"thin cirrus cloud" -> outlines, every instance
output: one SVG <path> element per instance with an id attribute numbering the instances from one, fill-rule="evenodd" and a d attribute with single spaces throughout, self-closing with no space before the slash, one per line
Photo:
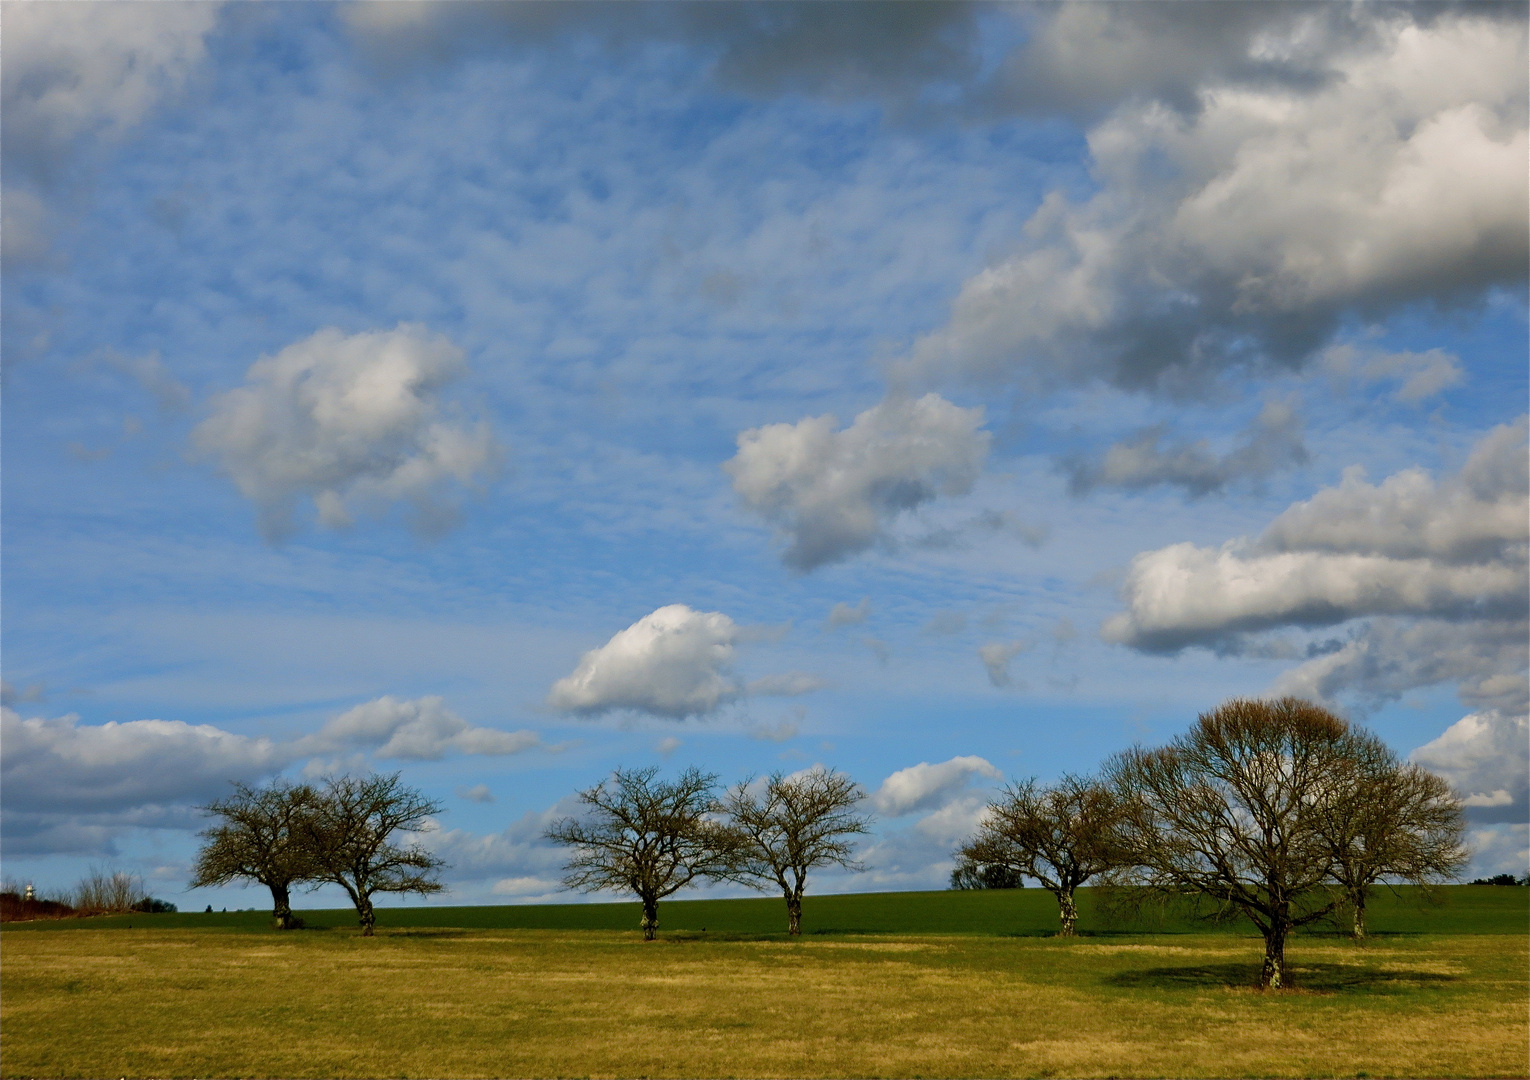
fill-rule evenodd
<path id="1" fill-rule="evenodd" d="M 850 426 L 839 430 L 835 416 L 827 415 L 747 430 L 737 435 L 738 454 L 723 465 L 744 505 L 777 527 L 786 542 L 781 560 L 799 573 L 851 557 L 891 538 L 889 530 L 899 516 L 939 497 L 966 494 L 977 480 L 990 445 L 981 408 L 961 408 L 933 393 L 916 399 L 890 398 L 859 414 Z"/>
<path id="2" fill-rule="evenodd" d="M 707 715 L 745 696 L 792 696 L 813 692 L 826 684 L 819 676 L 798 672 L 776 673 L 745 683 L 732 670 L 742 629 L 723 612 L 699 612 L 681 603 L 660 608 L 613 635 L 606 644 L 585 653 L 573 672 L 553 684 L 546 701 L 553 709 L 591 717 L 615 710 L 627 710 L 673 719 Z"/>
<path id="3" fill-rule="evenodd" d="M 465 369 L 461 349 L 417 324 L 401 324 L 394 330 L 346 335 L 334 328 L 324 329 L 250 366 L 245 385 L 213 398 L 207 418 L 192 432 L 192 445 L 201 456 L 214 460 L 257 509 L 261 531 L 270 540 L 278 540 L 296 529 L 295 509 L 300 500 L 310 501 L 321 524 L 333 529 L 350 525 L 357 510 L 379 511 L 402 501 L 412 508 L 415 526 L 430 534 L 455 520 L 454 493 L 492 471 L 499 452 L 486 421 L 471 422 L 449 415 L 438 392 Z"/>

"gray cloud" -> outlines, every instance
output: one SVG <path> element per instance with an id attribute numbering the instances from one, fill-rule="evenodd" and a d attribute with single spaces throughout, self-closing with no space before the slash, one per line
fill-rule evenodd
<path id="1" fill-rule="evenodd" d="M 802 572 L 849 557 L 888 539 L 888 528 L 902 514 L 940 496 L 965 494 L 977 479 L 991 439 L 982 428 L 982 408 L 962 409 L 933 393 L 917 399 L 889 399 L 859 414 L 851 426 L 836 431 L 837 418 L 828 415 L 748 430 L 738 436 L 738 454 L 723 465 L 745 505 L 778 527 L 788 542 L 782 557 L 787 566 Z"/>
<path id="2" fill-rule="evenodd" d="M 1029 643 L 1021 641 L 986 643 L 978 648 L 978 655 L 986 670 L 990 683 L 997 688 L 1010 688 L 1025 689 L 1025 683 L 1016 683 L 1012 677 L 1009 668 L 1010 661 L 1029 647 Z"/>
<path id="3" fill-rule="evenodd" d="M 11 811 L 84 814 L 199 801 L 225 794 L 231 780 L 254 781 L 278 772 L 295 758 L 291 748 L 268 739 L 239 736 L 212 726 L 155 719 L 81 726 L 78 716 L 24 719 L 9 707 L 0 711 L 0 745 L 3 749 L 0 793 L 9 818 Z"/>
<path id="4" fill-rule="evenodd" d="M 826 620 L 826 627 L 832 629 L 861 623 L 865 621 L 871 610 L 869 597 L 864 597 L 854 606 L 844 602 L 837 602 L 832 608 Z"/>
<path id="5" fill-rule="evenodd" d="M 448 340 L 413 324 L 400 324 L 395 330 L 345 335 L 330 327 L 251 365 L 244 386 L 214 398 L 208 418 L 193 431 L 192 444 L 203 457 L 214 458 L 258 511 L 261 529 L 268 539 L 278 539 L 295 529 L 294 510 L 298 498 L 310 499 L 321 523 L 333 529 L 350 525 L 355 510 L 379 510 L 402 500 L 413 508 L 417 526 L 428 532 L 448 524 L 453 515 L 450 493 L 493 469 L 498 452 L 486 422 L 468 424 L 447 418 L 437 391 L 462 371 L 462 352 Z"/>
<path id="6" fill-rule="evenodd" d="M 1167 429 L 1162 425 L 1146 428 L 1130 439 L 1112 446 L 1098 459 L 1076 457 L 1063 462 L 1072 494 L 1082 495 L 1101 487 L 1129 490 L 1142 490 L 1161 485 L 1181 487 L 1191 498 L 1205 497 L 1240 482 L 1262 480 L 1285 466 L 1307 461 L 1300 420 L 1289 404 L 1272 401 L 1260 412 L 1239 446 L 1222 455 L 1215 454 L 1206 440 L 1160 446 Z"/>

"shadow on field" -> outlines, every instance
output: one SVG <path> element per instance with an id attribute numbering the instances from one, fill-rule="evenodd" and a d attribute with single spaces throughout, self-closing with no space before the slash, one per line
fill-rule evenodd
<path id="1" fill-rule="evenodd" d="M 1369 968 L 1339 964 L 1312 963 L 1288 965 L 1289 984 L 1298 989 L 1321 992 L 1363 989 L 1416 988 L 1439 986 L 1457 981 L 1457 976 L 1430 972 Z M 1227 964 L 1164 967 L 1117 973 L 1104 981 L 1112 985 L 1134 988 L 1173 988 L 1250 987 L 1257 986 L 1259 971 L 1256 965 Z"/>

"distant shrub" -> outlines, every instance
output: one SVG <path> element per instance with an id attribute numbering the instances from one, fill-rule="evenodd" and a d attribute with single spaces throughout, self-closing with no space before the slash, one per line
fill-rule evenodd
<path id="1" fill-rule="evenodd" d="M 77 914 L 73 907 L 57 900 L 36 898 L 29 899 L 15 889 L 10 888 L 0 891 L 0 922 L 14 922 L 41 919 L 58 919 L 71 917 Z"/>
<path id="2" fill-rule="evenodd" d="M 1006 866 L 994 864 L 979 864 L 963 860 L 951 872 L 949 887 L 954 890 L 1010 889 L 1025 887 L 1021 874 Z"/>
<path id="3" fill-rule="evenodd" d="M 133 905 L 133 912 L 154 914 L 165 913 L 172 913 L 178 910 L 175 904 L 159 899 L 146 896 Z"/>
<path id="4" fill-rule="evenodd" d="M 1502 873 L 1490 877 L 1474 879 L 1469 884 L 1474 885 L 1507 886 L 1525 885 L 1530 882 L 1530 875 L 1524 878 L 1516 879 L 1512 874 Z"/>

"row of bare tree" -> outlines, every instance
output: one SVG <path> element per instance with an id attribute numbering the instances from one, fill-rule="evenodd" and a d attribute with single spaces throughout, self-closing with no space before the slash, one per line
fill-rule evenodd
<path id="1" fill-rule="evenodd" d="M 1048 787 L 1029 780 L 1009 787 L 985 810 L 977 834 L 958 849 L 956 880 L 995 887 L 1032 879 L 1057 896 L 1062 935 L 1076 932 L 1075 890 L 1090 880 L 1118 887 L 1117 896 L 1195 901 L 1251 920 L 1265 938 L 1262 986 L 1277 987 L 1285 982 L 1284 944 L 1291 931 L 1352 907 L 1355 937 L 1363 937 L 1367 895 L 1381 882 L 1430 883 L 1454 878 L 1467 861 L 1461 803 L 1441 779 L 1400 759 L 1375 736 L 1308 702 L 1290 698 L 1277 701 L 1234 700 L 1201 717 L 1188 733 L 1157 749 L 1135 748 L 1108 759 L 1098 778 L 1068 776 Z M 641 901 L 643 936 L 655 938 L 659 900 L 702 879 L 738 882 L 784 895 L 789 934 L 799 934 L 808 873 L 831 864 L 855 870 L 853 839 L 868 830 L 864 790 L 845 774 L 823 768 L 746 780 L 719 793 L 717 776 L 690 767 L 672 782 L 650 769 L 622 770 L 578 795 L 584 812 L 553 824 L 546 838 L 571 849 L 563 883 L 572 889 L 624 891 Z M 364 934 L 372 934 L 374 893 L 439 892 L 442 861 L 415 845 L 401 846 L 392 837 L 420 829 L 441 808 L 391 775 L 248 788 L 206 808 L 222 821 L 206 832 L 192 887 L 249 879 L 271 888 L 278 926 L 291 926 L 290 889 L 332 881 L 345 889 L 355 905 Z"/>
<path id="2" fill-rule="evenodd" d="M 1015 784 L 990 806 L 975 837 L 958 850 L 959 870 L 971 876 L 998 869 L 1032 878 L 1057 896 L 1063 935 L 1073 934 L 1077 916 L 1074 891 L 1088 880 L 1130 888 L 1116 894 L 1139 901 L 1154 897 L 1210 903 L 1217 912 L 1243 915 L 1257 927 L 1266 941 L 1261 986 L 1278 987 L 1285 981 L 1284 944 L 1291 931 L 1351 908 L 1354 938 L 1364 938 L 1367 896 L 1381 882 L 1431 883 L 1455 877 L 1467 861 L 1461 803 L 1443 780 L 1417 766 L 1401 762 L 1381 740 L 1310 703 L 1289 697 L 1278 701 L 1233 700 L 1200 717 L 1191 731 L 1159 749 L 1132 749 L 1108 760 L 1098 778 L 1067 776 L 1055 785 Z"/>

